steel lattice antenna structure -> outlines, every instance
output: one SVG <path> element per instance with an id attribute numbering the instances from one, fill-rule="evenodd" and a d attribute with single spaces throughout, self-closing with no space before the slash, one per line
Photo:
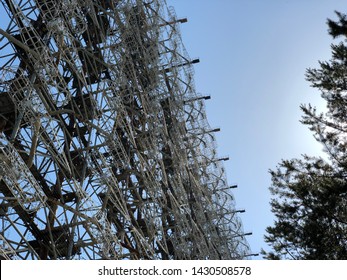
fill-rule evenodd
<path id="1" fill-rule="evenodd" d="M 2 259 L 245 259 L 250 252 L 235 205 L 233 196 L 227 183 L 222 161 L 228 159 L 217 157 L 214 134 L 219 129 L 211 129 L 206 118 L 204 100 L 210 98 L 195 93 L 192 64 L 199 61 L 189 58 L 181 41 L 179 25 L 187 19 L 179 19 L 163 0 L 121 0 L 117 1 L 71 0 L 1 0 L 8 25 L 0 30 L 0 159 L 0 255 Z"/>

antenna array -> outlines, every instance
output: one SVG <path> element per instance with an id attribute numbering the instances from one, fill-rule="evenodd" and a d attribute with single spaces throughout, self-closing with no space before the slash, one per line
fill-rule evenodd
<path id="1" fill-rule="evenodd" d="M 192 64 L 199 61 L 190 59 L 182 43 L 178 25 L 186 20 L 177 18 L 172 8 L 168 8 L 163 0 L 144 1 L 42 0 L 3 0 L 2 4 L 8 15 L 8 26 L 6 30 L 0 29 L 1 66 L 0 71 L 0 196 L 0 256 L 4 259 L 244 259 L 249 253 L 249 247 L 235 208 L 234 199 L 226 180 L 222 161 L 228 158 L 218 158 L 215 145 L 215 129 L 211 129 L 206 118 L 204 100 L 208 98 L 198 95 L 194 88 Z"/>

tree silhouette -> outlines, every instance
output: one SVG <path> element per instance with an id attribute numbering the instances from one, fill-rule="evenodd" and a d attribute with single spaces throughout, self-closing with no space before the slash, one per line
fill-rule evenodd
<path id="1" fill-rule="evenodd" d="M 276 219 L 273 226 L 269 226 L 266 230 L 265 241 L 273 248 L 272 252 L 263 252 L 264 258 L 271 259 L 347 259 L 347 44 L 347 16 L 337 11 L 338 22 L 328 19 L 327 23 L 329 27 L 328 32 L 334 38 L 343 37 L 344 41 L 331 45 L 332 57 L 329 62 L 319 62 L 319 69 L 307 69 L 306 76 L 312 87 L 319 89 L 321 96 L 327 103 L 327 113 L 318 113 L 315 108 L 310 105 L 302 105 L 303 117 L 301 122 L 309 127 L 313 133 L 316 140 L 322 144 L 328 156 L 328 161 L 315 157 L 304 155 L 302 159 L 282 160 L 276 170 L 269 170 L 272 177 L 272 183 L 270 190 L 272 194 L 271 207 Z"/>

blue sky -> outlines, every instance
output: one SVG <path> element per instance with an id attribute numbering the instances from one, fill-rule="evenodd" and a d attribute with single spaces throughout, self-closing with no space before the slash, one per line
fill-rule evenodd
<path id="1" fill-rule="evenodd" d="M 220 156 L 229 155 L 231 159 L 225 163 L 229 184 L 238 184 L 239 188 L 234 191 L 238 208 L 247 210 L 241 215 L 245 231 L 253 231 L 248 240 L 254 253 L 259 252 L 261 248 L 268 249 L 263 240 L 265 228 L 273 223 L 273 217 L 269 207 L 270 195 L 268 188 L 272 182 L 268 170 L 274 169 L 281 159 L 290 159 L 305 154 L 318 156 L 322 154 L 322 148 L 314 139 L 310 131 L 299 122 L 302 114 L 298 106 L 303 103 L 310 103 L 323 111 L 325 107 L 318 91 L 310 87 L 309 83 L 305 81 L 305 68 L 318 67 L 318 61 L 330 60 L 330 45 L 333 41 L 327 32 L 326 18 L 336 19 L 334 10 L 345 12 L 345 1 L 339 0 L 209 0 L 167 0 L 168 5 L 174 6 L 178 17 L 187 17 L 189 21 L 180 27 L 186 49 L 192 58 L 199 57 L 200 63 L 194 65 L 196 89 L 202 94 L 211 95 L 212 99 L 207 102 L 207 114 L 211 127 L 221 127 L 221 132 L 217 133 L 218 152 Z"/>

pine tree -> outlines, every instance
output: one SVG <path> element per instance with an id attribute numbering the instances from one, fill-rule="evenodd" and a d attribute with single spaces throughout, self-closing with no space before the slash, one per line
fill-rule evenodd
<path id="1" fill-rule="evenodd" d="M 347 16 L 337 11 L 338 22 L 328 19 L 327 23 L 329 27 L 328 32 L 334 38 L 342 37 L 344 41 L 331 45 L 332 57 L 329 62 L 319 62 L 319 69 L 308 69 L 306 73 L 306 79 L 310 82 L 312 87 L 319 89 L 321 96 L 327 103 L 327 113 L 317 113 L 316 109 L 310 105 L 302 105 L 303 117 L 301 122 L 309 127 L 314 134 L 315 139 L 323 145 L 328 157 L 327 162 L 320 158 L 304 155 L 302 159 L 283 160 L 275 170 L 269 170 L 272 177 L 272 185 L 270 189 L 272 194 L 271 207 L 276 219 L 273 226 L 266 228 L 265 241 L 273 248 L 273 252 L 263 252 L 265 258 L 270 259 L 347 259 L 347 43 Z"/>

